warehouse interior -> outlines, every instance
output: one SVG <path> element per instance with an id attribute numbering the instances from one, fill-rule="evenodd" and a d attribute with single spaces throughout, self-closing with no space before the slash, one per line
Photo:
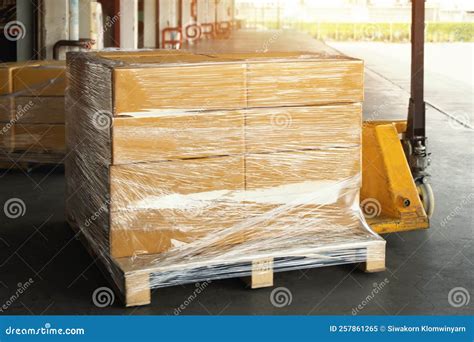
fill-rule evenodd
<path id="1" fill-rule="evenodd" d="M 0 246 L 0 313 L 17 315 L 86 314 L 111 315 L 468 315 L 473 313 L 473 221 L 474 9 L 467 1 L 452 9 L 442 1 L 413 1 L 149 0 L 0 0 L 0 135 Z M 151 233 L 157 222 L 165 221 L 179 232 Z M 219 202 L 217 209 L 193 208 L 194 202 Z M 206 235 L 179 229 L 190 222 L 194 229 L 205 227 Z M 178 216 L 165 205 L 182 206 L 183 216 Z M 461 305 L 451 299 L 456 290 L 464 296 Z M 166 193 L 159 203 L 155 187 Z M 298 191 L 286 184 L 293 178 Z M 242 182 L 244 195 L 234 183 Z M 259 197 L 251 205 L 248 195 Z M 223 247 L 221 239 L 234 241 Z M 153 214 L 140 212 L 149 206 Z M 248 212 L 245 219 L 234 218 Z"/>

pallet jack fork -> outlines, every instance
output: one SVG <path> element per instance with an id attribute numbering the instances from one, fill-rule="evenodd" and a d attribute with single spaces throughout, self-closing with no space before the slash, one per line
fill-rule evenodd
<path id="1" fill-rule="evenodd" d="M 424 99 L 424 37 L 425 15 L 425 0 L 412 0 L 411 51 L 411 95 L 409 104 L 407 121 L 369 121 L 364 123 L 363 130 L 363 162 L 361 198 L 361 206 L 369 224 L 373 230 L 379 233 L 388 233 L 429 228 L 429 219 L 432 215 L 434 210 L 434 195 L 428 180 L 429 175 L 426 171 L 430 163 L 430 157 L 426 147 L 426 105 Z"/>

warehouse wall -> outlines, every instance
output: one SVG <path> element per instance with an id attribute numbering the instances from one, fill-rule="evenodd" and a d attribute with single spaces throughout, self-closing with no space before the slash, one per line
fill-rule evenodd
<path id="1" fill-rule="evenodd" d="M 232 20 L 231 19 L 232 7 L 231 9 L 232 4 L 232 0 L 221 0 L 218 2 L 217 9 L 217 22 L 228 21 Z"/>
<path id="2" fill-rule="evenodd" d="M 174 27 L 178 27 L 179 23 L 178 16 L 179 10 L 178 5 L 179 7 L 179 0 L 161 0 L 159 3 L 160 8 L 159 9 L 159 31 L 160 43 L 162 40 L 163 35 L 163 30 Z M 173 34 L 172 38 L 176 38 L 177 34 Z"/>
<path id="3" fill-rule="evenodd" d="M 92 38 L 102 41 L 106 40 L 105 45 L 98 44 L 97 47 L 119 45 L 119 40 L 122 48 L 131 48 L 144 47 L 149 48 L 162 47 L 163 33 L 165 29 L 182 27 L 183 40 L 192 41 L 200 37 L 195 33 L 200 29 L 195 27 L 187 31 L 185 27 L 195 24 L 214 24 L 218 22 L 227 22 L 233 19 L 233 0 L 182 0 L 180 9 L 180 0 L 144 0 L 138 13 L 138 0 L 122 0 L 113 6 L 105 6 L 103 13 L 103 24 L 96 27 L 92 23 L 98 20 L 91 19 L 94 13 L 99 13 L 91 3 L 97 0 L 58 0 L 54 1 L 45 1 L 42 19 L 45 24 L 42 30 L 42 45 L 45 59 L 52 59 L 53 46 L 58 40 L 77 39 L 79 34 L 79 38 Z M 77 18 L 71 20 L 71 3 L 79 8 L 79 28 L 75 27 L 71 32 L 71 23 L 77 22 Z M 178 30 L 166 34 L 166 38 L 175 40 L 179 38 Z M 197 7 L 196 16 L 193 16 L 192 6 L 195 2 Z M 65 48 L 60 57 L 64 58 Z M 100 3 L 105 0 L 98 0 Z"/>
<path id="4" fill-rule="evenodd" d="M 215 1 L 211 0 L 198 0 L 198 22 L 202 24 L 207 23 L 214 23 L 215 21 Z"/>
<path id="5" fill-rule="evenodd" d="M 53 46 L 58 40 L 69 39 L 69 21 L 68 17 L 69 9 L 69 0 L 56 0 L 54 1 L 43 1 L 42 21 L 44 24 L 42 28 L 42 39 L 43 57 L 47 59 L 53 59 Z M 61 60 L 65 58 L 65 53 L 63 49 L 60 55 Z"/>

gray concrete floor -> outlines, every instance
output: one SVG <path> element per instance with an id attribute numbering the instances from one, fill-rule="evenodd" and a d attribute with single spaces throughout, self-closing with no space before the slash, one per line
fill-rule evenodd
<path id="1" fill-rule="evenodd" d="M 283 286 L 291 291 L 293 299 L 291 305 L 281 308 L 274 307 L 269 300 L 272 289 L 247 290 L 238 278 L 213 282 L 180 314 L 246 314 L 251 315 L 312 314 L 350 314 L 372 291 L 375 284 L 388 280 L 388 285 L 371 300 L 360 313 L 364 315 L 474 314 L 474 300 L 458 309 L 448 303 L 448 294 L 453 288 L 463 287 L 474 297 L 473 254 L 473 163 L 474 133 L 442 113 L 430 107 L 428 111 L 428 133 L 433 162 L 431 169 L 432 183 L 437 199 L 437 208 L 429 230 L 387 235 L 387 272 L 367 275 L 356 270 L 351 265 L 282 273 L 275 276 L 275 286 Z M 0 306 L 17 291 L 18 286 L 32 278 L 35 282 L 2 314 L 173 314 L 175 309 L 185 302 L 195 289 L 195 284 L 155 290 L 152 295 L 153 305 L 132 309 L 124 309 L 118 301 L 108 308 L 100 309 L 94 306 L 91 299 L 94 289 L 109 285 L 91 258 L 64 221 L 64 175 L 61 169 L 38 169 L 28 173 L 10 170 L 0 172 L 0 205 L 13 196 L 20 198 L 26 203 L 26 215 L 16 219 L 8 219 L 0 212 Z M 397 47 L 397 53 L 390 45 L 378 46 L 362 43 L 349 45 L 339 44 L 334 46 L 344 52 L 366 58 L 367 64 L 365 116 L 372 119 L 405 118 L 408 96 L 406 90 L 408 73 L 405 66 L 409 45 Z M 441 72 L 429 87 L 438 96 L 429 99 L 449 113 L 453 111 L 467 112 L 472 119 L 472 79 L 466 84 Z M 451 44 L 437 48 L 445 64 L 461 63 L 457 58 L 462 52 L 451 53 Z M 459 91 L 460 98 L 444 93 L 445 89 Z M 472 71 L 472 58 L 463 64 Z M 372 51 L 377 51 L 379 57 L 371 58 Z M 398 71 L 391 73 L 387 63 Z M 440 223 L 448 217 L 446 225 Z"/>

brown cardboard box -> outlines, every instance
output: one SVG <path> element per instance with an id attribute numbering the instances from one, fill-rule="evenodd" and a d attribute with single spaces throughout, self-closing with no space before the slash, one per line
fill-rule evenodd
<path id="1" fill-rule="evenodd" d="M 242 134 L 245 114 L 245 149 L 247 153 L 275 152 L 335 147 L 351 147 L 360 145 L 362 105 L 358 103 L 321 106 L 264 108 L 236 111 L 216 111 L 195 113 L 191 112 L 172 112 L 141 118 L 115 118 L 112 127 L 112 140 L 113 164 L 192 158 L 239 154 L 244 152 Z"/>
<path id="2" fill-rule="evenodd" d="M 64 96 L 65 82 L 65 65 L 64 61 L 33 61 L 24 63 L 8 63 L 0 64 L 0 95 L 11 94 L 13 93 L 24 96 Z"/>
<path id="3" fill-rule="evenodd" d="M 10 122 L 15 115 L 14 110 L 13 112 L 14 104 L 14 97 L 6 96 L 0 96 L 0 122 Z"/>
<path id="4" fill-rule="evenodd" d="M 299 183 L 307 181 L 342 181 L 359 175 L 360 171 L 361 146 L 355 146 L 350 148 L 330 148 L 319 150 L 315 150 L 284 152 L 273 153 L 251 154 L 246 155 L 246 190 L 264 189 L 287 184 Z"/>
<path id="5" fill-rule="evenodd" d="M 244 166 L 243 157 L 236 156 L 165 162 L 110 166 L 110 240 L 112 257 L 121 257 L 142 254 L 160 253 L 169 249 L 171 245 L 190 243 L 195 239 L 231 227 L 243 219 L 243 212 L 237 208 L 242 204 L 230 202 L 231 193 L 244 190 Z"/>
<path id="6" fill-rule="evenodd" d="M 251 153 L 271 152 L 314 149 L 321 149 L 331 147 L 346 147 L 359 146 L 361 142 L 362 105 L 358 103 L 351 104 L 341 104 L 321 106 L 293 107 L 269 108 L 250 109 L 245 111 L 245 130 L 246 152 Z"/>
<path id="7" fill-rule="evenodd" d="M 15 142 L 14 125 L 10 123 L 0 123 L 0 151 L 3 152 L 13 152 L 15 147 Z"/>
<path id="8" fill-rule="evenodd" d="M 357 102 L 362 99 L 362 63 L 351 59 L 311 57 L 301 62 L 297 56 L 267 61 L 252 57 L 179 55 L 175 56 L 129 54 L 102 56 L 95 54 L 70 53 L 68 57 L 69 79 L 68 103 L 77 102 L 77 106 L 66 105 L 69 155 L 66 166 L 68 219 L 82 228 L 92 245 L 108 252 L 115 258 L 169 251 L 171 247 L 192 246 L 193 253 L 206 252 L 214 246 L 223 247 L 252 239 L 273 237 L 271 229 L 275 228 L 278 237 L 292 237 L 300 224 L 317 225 L 321 212 L 331 218 L 341 216 L 340 208 L 348 207 L 358 192 L 360 163 L 360 124 L 361 106 Z M 278 125 L 278 115 L 290 111 L 293 128 L 270 130 L 273 117 Z M 272 108 L 244 109 L 250 106 L 278 106 L 278 96 L 286 105 L 298 108 Z M 105 204 L 105 217 L 83 226 Z M 302 108 L 299 104 L 321 104 L 342 102 L 324 107 Z M 97 115 L 112 124 L 98 128 Z M 244 156 L 242 143 L 244 135 L 249 155 Z M 259 101 L 249 102 L 248 95 L 254 96 Z M 307 194 L 317 197 L 304 202 Z M 326 189 L 322 195 L 317 194 L 320 189 Z M 349 194 L 338 197 L 346 189 Z M 316 217 L 311 213 L 317 208 Z"/>
<path id="9" fill-rule="evenodd" d="M 159 50 L 146 54 L 142 52 L 121 54 L 117 53 L 110 54 L 104 57 L 99 53 L 68 53 L 68 59 L 71 70 L 75 69 L 70 80 L 71 84 L 81 83 L 84 88 L 77 92 L 77 96 L 87 93 L 87 89 L 90 84 L 85 78 L 94 79 L 104 84 L 100 95 L 110 97 L 111 105 L 110 111 L 114 116 L 126 115 L 130 116 L 139 113 L 161 112 L 165 110 L 202 111 L 216 109 L 233 109 L 244 108 L 246 104 L 245 80 L 246 66 L 242 63 L 228 63 L 228 60 L 210 56 L 196 55 L 187 53 L 179 54 L 169 54 Z"/>
<path id="10" fill-rule="evenodd" d="M 344 57 L 325 57 L 321 56 L 316 58 L 267 62 L 249 62 L 247 75 L 248 107 L 272 107 L 318 105 L 325 104 L 362 102 L 364 94 L 363 87 L 364 67 L 362 61 Z"/>
<path id="11" fill-rule="evenodd" d="M 13 71 L 13 89 L 15 93 L 22 92 L 22 95 L 41 96 L 64 96 L 64 92 L 66 87 L 65 63 L 60 61 L 56 62 L 51 61 L 38 66 L 31 66 L 18 68 Z"/>
<path id="12" fill-rule="evenodd" d="M 7 95 L 0 98 L 0 131 L 2 135 L 0 139 L 0 149 L 10 152 L 25 151 L 36 153 L 65 153 L 64 102 L 65 76 L 65 61 L 33 61 L 31 62 L 8 63 L 0 64 L 0 95 Z"/>
<path id="13" fill-rule="evenodd" d="M 214 111 L 203 113 L 181 112 L 165 114 L 158 116 L 138 118 L 114 118 L 112 129 L 112 140 L 113 164 L 127 164 L 131 163 L 204 157 L 213 156 L 235 155 L 244 153 L 244 115 L 242 111 Z"/>
<path id="14" fill-rule="evenodd" d="M 27 124 L 64 124 L 65 118 L 64 97 L 14 97 L 10 97 L 0 98 L 0 124 L 8 122 Z"/>
<path id="15" fill-rule="evenodd" d="M 245 108 L 246 104 L 245 91 L 245 65 L 239 64 L 196 64 L 195 65 L 161 66 L 154 68 L 122 68 L 114 70 L 114 91 L 115 115 L 166 109 L 188 111 L 192 110 L 200 112 L 205 110 L 222 109 L 234 109 Z"/>
<path id="16" fill-rule="evenodd" d="M 170 55 L 158 51 L 145 54 L 139 52 L 123 54 L 115 53 L 105 56 L 100 54 L 69 53 L 69 61 L 79 68 L 87 62 L 88 66 L 97 65 L 91 71 L 102 75 L 99 79 L 110 79 L 114 83 L 110 87 L 114 115 L 134 115 L 138 113 L 151 113 L 166 110 L 197 111 L 265 107 L 298 106 L 359 102 L 363 101 L 363 65 L 362 61 L 344 57 L 305 53 L 301 54 L 290 53 L 272 54 L 271 58 L 263 59 L 250 54 L 206 55 L 180 54 Z"/>
<path id="17" fill-rule="evenodd" d="M 13 136 L 11 140 L 13 145 L 10 147 L 12 151 L 25 151 L 39 153 L 65 153 L 66 148 L 65 143 L 65 128 L 64 124 L 14 124 L 9 131 Z"/>
<path id="18" fill-rule="evenodd" d="M 53 124 L 13 124 L 7 123 L 5 124 L 1 124 L 0 129 L 1 136 L 0 141 L 0 150 L 8 152 L 21 152 L 44 153 L 65 153 L 66 149 L 65 142 L 65 131 L 64 124 L 55 125 Z"/>
<path id="19" fill-rule="evenodd" d="M 288 232 L 292 232 L 293 242 L 297 241 L 298 236 L 294 229 L 300 229 L 304 234 L 301 239 L 308 239 L 307 235 L 313 231 L 336 226 L 342 229 L 355 229 L 361 226 L 359 220 L 354 214 L 351 208 L 353 203 L 358 203 L 357 199 L 360 185 L 360 146 L 349 148 L 339 148 L 320 150 L 262 154 L 251 154 L 246 156 L 246 193 L 245 197 L 247 222 L 253 222 L 247 229 L 252 231 L 251 236 L 253 240 L 264 239 L 278 239 L 284 242 Z"/>
<path id="20" fill-rule="evenodd" d="M 13 74 L 14 70 L 30 66 L 39 66 L 41 62 L 37 61 L 30 61 L 26 62 L 16 62 L 0 63 L 0 95 L 6 95 L 15 92 L 13 82 L 14 75 Z"/>
<path id="21" fill-rule="evenodd" d="M 96 56 L 118 60 L 128 61 L 132 61 L 138 58 L 144 57 L 169 56 L 173 56 L 192 55 L 192 53 L 184 50 L 170 49 L 160 49 L 158 50 L 132 50 L 128 51 L 124 50 L 106 50 L 95 52 L 93 52 Z"/>
<path id="22" fill-rule="evenodd" d="M 264 60 L 268 61 L 272 61 L 292 59 L 298 59 L 303 57 L 301 56 L 307 56 L 307 58 L 325 58 L 325 54 L 319 54 L 312 52 L 294 51 L 280 52 L 278 51 L 272 52 L 269 51 L 264 53 L 260 52 L 248 52 L 240 53 L 236 52 L 224 53 L 214 53 L 209 56 L 214 56 L 220 58 L 233 60 L 248 61 L 260 61 Z"/>

